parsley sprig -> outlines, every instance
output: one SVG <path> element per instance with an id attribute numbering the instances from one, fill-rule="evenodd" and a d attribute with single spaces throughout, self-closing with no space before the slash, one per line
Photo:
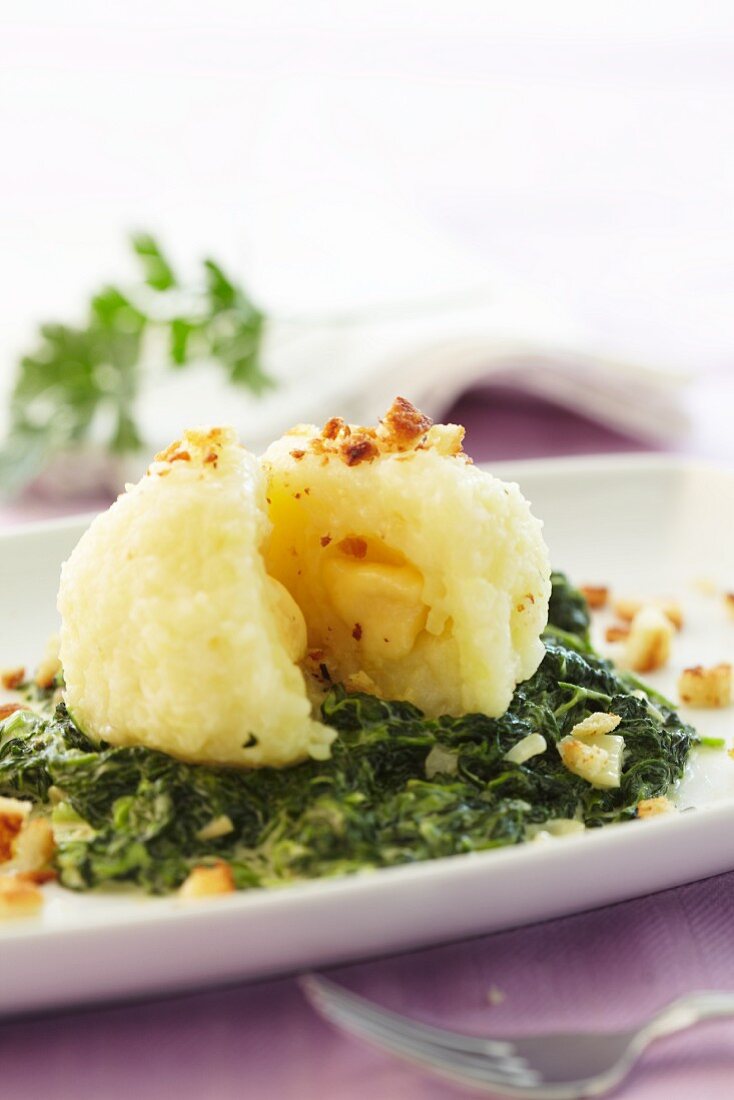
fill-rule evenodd
<path id="1" fill-rule="evenodd" d="M 213 259 L 204 260 L 202 277 L 195 286 L 182 283 L 154 237 L 141 232 L 130 239 L 141 269 L 141 282 L 125 290 L 110 285 L 91 297 L 84 322 L 78 326 L 54 323 L 40 325 L 37 349 L 21 358 L 10 404 L 10 423 L 5 443 L 0 452 L 0 486 L 7 492 L 17 492 L 43 470 L 57 454 L 70 450 L 93 438 L 115 455 L 137 451 L 143 444 L 134 412 L 144 366 L 154 346 L 161 361 L 149 364 L 181 369 L 193 361 L 218 361 L 232 383 L 259 395 L 274 384 L 261 367 L 261 350 L 267 318 L 241 286 L 233 282 Z"/>

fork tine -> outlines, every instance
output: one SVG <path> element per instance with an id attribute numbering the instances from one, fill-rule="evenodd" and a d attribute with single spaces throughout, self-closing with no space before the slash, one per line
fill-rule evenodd
<path id="1" fill-rule="evenodd" d="M 423 1068 L 429 1068 L 453 1081 L 487 1089 L 506 1096 L 540 1098 L 546 1095 L 537 1073 L 525 1065 L 524 1061 L 515 1056 L 511 1045 L 506 1043 L 488 1044 L 503 1048 L 501 1052 L 491 1053 L 485 1049 L 469 1052 L 435 1044 L 425 1033 L 434 1031 L 449 1037 L 451 1033 L 416 1024 L 395 1013 L 382 1014 L 381 1010 L 358 997 L 322 979 L 311 976 L 300 981 L 310 1000 L 328 1020 L 345 1030 Z M 457 1036 L 460 1040 L 469 1037 Z"/>

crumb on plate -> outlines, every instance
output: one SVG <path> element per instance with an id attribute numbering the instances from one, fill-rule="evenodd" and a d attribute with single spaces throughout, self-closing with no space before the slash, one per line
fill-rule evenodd
<path id="1" fill-rule="evenodd" d="M 605 632 L 605 638 L 608 643 L 616 643 L 625 640 L 629 635 L 631 626 L 627 623 L 618 623 L 608 626 Z"/>
<path id="2" fill-rule="evenodd" d="M 706 708 L 722 708 L 732 705 L 732 666 L 728 663 L 720 663 L 709 668 L 699 665 L 683 669 L 678 680 L 678 691 L 681 702 L 693 707 Z"/>
<path id="3" fill-rule="evenodd" d="M 650 672 L 663 667 L 669 659 L 674 628 L 669 616 L 662 608 L 649 604 L 641 607 L 634 616 L 631 622 L 629 635 L 626 640 L 625 659 L 628 666 L 633 670 L 639 672 Z"/>
<path id="4" fill-rule="evenodd" d="M 29 817 L 32 807 L 31 802 L 14 798 L 0 797 L 0 863 L 5 863 L 13 858 L 15 851 L 15 844 Z"/>
<path id="5" fill-rule="evenodd" d="M 54 635 L 49 638 L 43 658 L 36 671 L 34 679 L 36 686 L 43 690 L 48 690 L 54 686 L 57 676 L 61 670 L 61 664 L 59 656 L 60 639 L 58 635 Z"/>
<path id="6" fill-rule="evenodd" d="M 39 912 L 43 904 L 43 893 L 36 884 L 28 881 L 20 874 L 0 875 L 0 918 L 6 918 L 32 916 Z"/>
<path id="7" fill-rule="evenodd" d="M 657 609 L 664 614 L 677 630 L 682 629 L 684 620 L 681 606 L 677 601 L 666 599 L 645 600 L 622 598 L 614 601 L 613 610 L 617 617 L 626 622 L 632 622 L 642 610 L 649 606 Z"/>
<path id="8" fill-rule="evenodd" d="M 641 800 L 637 805 L 637 812 L 636 816 L 641 819 L 644 819 L 676 812 L 674 804 L 665 796 L 660 796 Z"/>
<path id="9" fill-rule="evenodd" d="M 25 667 L 19 666 L 13 668 L 3 669 L 0 673 L 0 682 L 5 690 L 15 690 L 24 682 L 26 673 Z"/>
<path id="10" fill-rule="evenodd" d="M 581 585 L 580 590 L 586 600 L 588 607 L 592 610 L 600 610 L 607 606 L 609 595 L 609 589 L 607 586 L 593 585 Z"/>
<path id="11" fill-rule="evenodd" d="M 231 866 L 226 862 L 222 860 L 211 866 L 198 866 L 193 869 L 179 889 L 178 894 L 182 899 L 189 900 L 231 893 L 235 891 L 235 885 Z"/>

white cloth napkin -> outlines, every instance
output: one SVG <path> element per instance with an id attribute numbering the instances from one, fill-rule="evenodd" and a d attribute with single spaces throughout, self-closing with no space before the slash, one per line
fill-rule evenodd
<path id="1" fill-rule="evenodd" d="M 440 416 L 459 394 L 480 383 L 498 381 L 538 394 L 640 438 L 663 441 L 686 433 L 688 422 L 680 400 L 684 375 L 657 365 L 628 362 L 607 353 L 556 306 L 489 267 L 465 249 L 426 226 L 412 213 L 363 196 L 355 207 L 354 193 L 342 206 L 315 193 L 308 198 L 309 218 L 303 220 L 304 196 L 299 195 L 300 220 L 296 226 L 288 196 L 269 198 L 253 219 L 256 229 L 246 246 L 252 269 L 248 276 L 271 320 L 264 350 L 264 365 L 278 385 L 259 400 L 228 385 L 220 372 L 207 363 L 181 372 L 158 372 L 141 397 L 139 414 L 145 438 L 155 446 L 168 442 L 187 424 L 228 422 L 235 424 L 247 446 L 258 452 L 295 422 L 317 422 L 337 414 L 352 422 L 373 423 L 398 393 L 408 398 L 433 417 Z"/>

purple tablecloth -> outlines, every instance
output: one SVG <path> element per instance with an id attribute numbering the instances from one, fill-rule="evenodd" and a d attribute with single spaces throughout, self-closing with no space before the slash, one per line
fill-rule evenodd
<path id="1" fill-rule="evenodd" d="M 110 1098 L 201 1100 L 348 1098 L 352 1100 L 399 1097 L 445 1100 L 467 1095 L 336 1033 L 311 1011 L 291 978 L 136 1005 L 67 1013 L 0 1024 L 2 1096 L 36 1100 L 106 1100 Z M 734 989 L 734 873 L 590 913 L 392 958 L 335 969 L 337 979 L 379 1002 L 417 1018 L 487 1034 L 573 1027 L 613 1027 L 631 1022 L 678 993 L 699 988 Z M 478 458 L 638 449 L 639 444 L 530 402 L 478 398 L 463 401 L 452 415 L 468 424 L 470 450 Z M 617 1095 L 633 1100 L 689 1100 L 695 1093 L 708 1100 L 734 1097 L 734 1022 L 720 1021 L 657 1044 Z M 732 456 L 729 436 L 695 449 Z M 730 382 L 722 381 L 720 404 L 731 396 Z"/>

